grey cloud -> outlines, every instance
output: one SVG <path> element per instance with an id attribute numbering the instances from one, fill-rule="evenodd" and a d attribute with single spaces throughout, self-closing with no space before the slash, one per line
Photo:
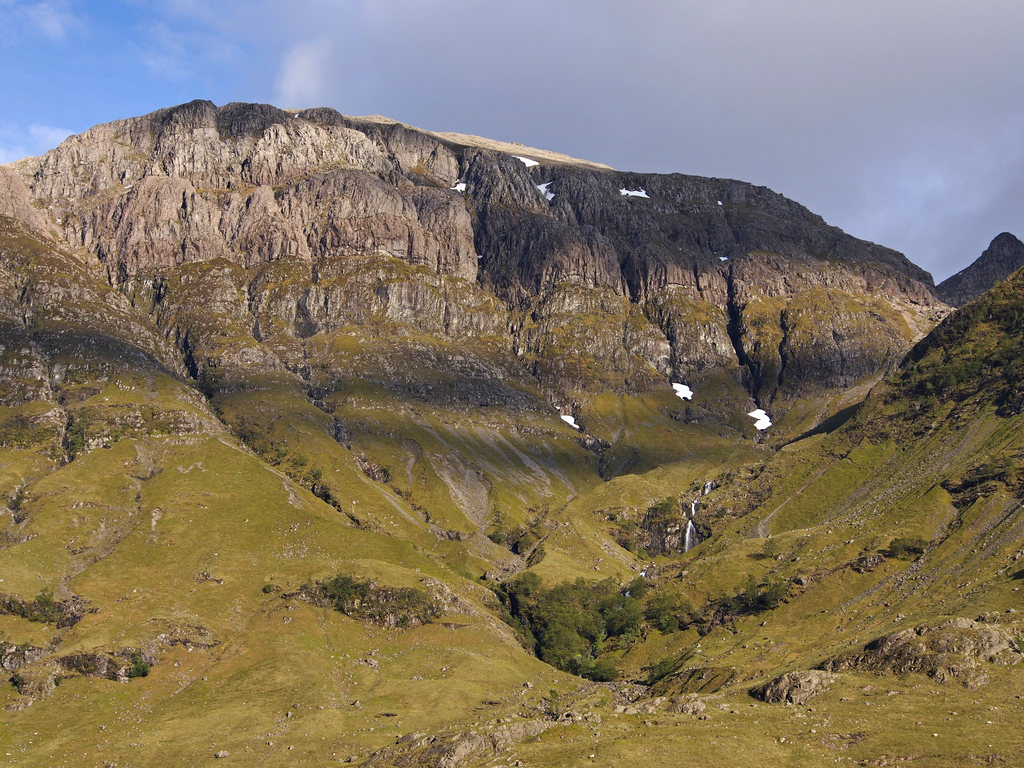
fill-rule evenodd
<path id="1" fill-rule="evenodd" d="M 260 4 L 226 3 L 219 23 L 222 36 L 246 36 L 273 72 L 263 98 L 331 105 L 348 114 L 381 113 L 426 128 L 475 133 L 554 149 L 626 169 L 728 176 L 765 184 L 796 199 L 853 234 L 901 249 L 940 279 L 972 260 L 995 234 L 1006 229 L 1024 234 L 1024 198 L 1021 194 L 1020 128 L 1024 125 L 1024 63 L 1018 37 L 1024 25 L 1024 5 L 1017 0 L 902 0 L 896 3 L 806 0 L 743 0 L 612 3 L 607 0 L 523 0 L 513 3 L 490 0 L 294 0 L 286 6 L 266 0 Z"/>

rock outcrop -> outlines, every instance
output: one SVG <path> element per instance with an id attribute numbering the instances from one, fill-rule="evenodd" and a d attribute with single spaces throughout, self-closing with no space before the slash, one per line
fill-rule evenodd
<path id="1" fill-rule="evenodd" d="M 871 640 L 863 649 L 838 656 L 822 664 L 822 670 L 835 672 L 847 669 L 869 670 L 874 672 L 900 674 L 911 672 L 923 673 L 939 681 L 957 679 L 969 686 L 976 686 L 988 681 L 982 664 L 1018 664 L 1022 659 L 1022 652 L 1011 633 L 999 627 L 976 622 L 965 618 L 955 618 L 933 625 L 925 625 L 903 630 Z"/>
<path id="2" fill-rule="evenodd" d="M 750 692 L 753 697 L 767 703 L 786 703 L 799 705 L 805 703 L 808 699 L 825 691 L 837 679 L 837 675 L 828 671 L 816 670 L 801 670 L 786 673 L 760 686 L 753 688 Z"/>
<path id="3" fill-rule="evenodd" d="M 937 286 L 937 292 L 941 299 L 952 306 L 960 307 L 981 295 L 1024 265 L 1024 244 L 1017 237 L 1007 232 L 997 235 L 980 257 L 967 267 L 944 281 Z"/>

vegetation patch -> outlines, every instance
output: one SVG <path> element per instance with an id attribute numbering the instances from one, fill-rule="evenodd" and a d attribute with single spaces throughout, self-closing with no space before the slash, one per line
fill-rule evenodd
<path id="1" fill-rule="evenodd" d="M 33 600 L 25 600 L 11 596 L 0 595 L 0 613 L 16 616 L 35 622 L 53 624 L 59 628 L 69 627 L 75 624 L 81 619 L 83 612 L 81 600 L 59 601 L 54 599 L 52 590 L 43 588 Z"/>
<path id="2" fill-rule="evenodd" d="M 389 587 L 381 586 L 370 580 L 356 578 L 345 574 L 338 574 L 328 579 L 304 586 L 302 592 L 316 603 L 329 605 L 349 617 L 387 627 L 412 627 L 428 622 L 442 615 L 442 610 L 433 597 L 425 591 L 414 587 Z"/>
<path id="3" fill-rule="evenodd" d="M 920 538 L 904 537 L 899 537 L 892 540 L 889 546 L 883 553 L 886 557 L 904 559 L 915 559 L 924 553 L 927 542 Z"/>
<path id="4" fill-rule="evenodd" d="M 756 580 L 752 575 L 748 575 L 741 591 L 730 597 L 725 597 L 711 603 L 709 612 L 698 628 L 700 634 L 705 635 L 717 626 L 727 624 L 737 617 L 762 613 L 776 608 L 787 599 L 790 583 L 779 577 L 770 577 L 763 581 Z"/>
<path id="5" fill-rule="evenodd" d="M 641 578 L 624 589 L 610 579 L 591 584 L 581 579 L 545 589 L 535 573 L 526 573 L 501 585 L 497 593 L 507 611 L 506 621 L 516 629 L 522 641 L 544 661 L 562 670 L 597 681 L 610 681 L 618 678 L 619 672 L 606 653 L 626 648 L 639 638 L 644 618 L 642 598 L 645 586 Z"/>

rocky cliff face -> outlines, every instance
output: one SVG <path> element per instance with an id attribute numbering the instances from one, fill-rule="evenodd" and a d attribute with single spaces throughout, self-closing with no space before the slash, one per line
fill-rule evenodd
<path id="1" fill-rule="evenodd" d="M 1012 234 L 1005 232 L 997 236 L 979 258 L 963 270 L 948 278 L 937 286 L 937 294 L 948 304 L 959 307 L 975 299 L 1024 265 L 1024 244 Z"/>
<path id="2" fill-rule="evenodd" d="M 483 140 L 433 134 L 381 119 L 350 119 L 326 108 L 287 113 L 269 106 L 197 102 L 95 127 L 47 154 L 4 168 L 0 192 L 2 212 L 58 237 L 101 267 L 107 279 L 177 343 L 194 374 L 207 363 L 302 371 L 306 338 L 347 328 L 456 340 L 487 338 L 519 360 L 553 400 L 585 401 L 601 391 L 640 392 L 666 388 L 670 378 L 700 384 L 725 372 L 756 402 L 784 410 L 793 398 L 870 379 L 891 366 L 943 311 L 928 275 L 893 251 L 849 237 L 801 206 L 765 188 L 729 180 L 623 173 L 522 148 L 521 158 Z"/>

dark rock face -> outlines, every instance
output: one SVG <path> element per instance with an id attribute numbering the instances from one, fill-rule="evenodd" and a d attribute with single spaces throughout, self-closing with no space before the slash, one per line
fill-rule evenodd
<path id="1" fill-rule="evenodd" d="M 206 359 L 270 370 L 302 370 L 305 339 L 344 328 L 430 335 L 441 340 L 488 338 L 554 398 L 584 401 L 602 391 L 634 393 L 668 388 L 666 378 L 699 384 L 723 373 L 745 388 L 751 400 L 783 410 L 792 398 L 873 378 L 891 367 L 944 310 L 928 275 L 894 251 L 852 238 L 780 194 L 742 182 L 686 176 L 623 173 L 537 151 L 541 161 L 528 163 L 482 139 L 433 134 L 379 118 L 348 118 L 325 108 L 290 113 L 265 105 L 197 102 L 95 127 L 46 154 L 0 169 L 0 212 L 57 237 L 97 262 L 109 280 L 178 344 L 194 374 Z"/>
<path id="2" fill-rule="evenodd" d="M 997 236 L 979 258 L 963 270 L 948 278 L 937 286 L 937 292 L 941 299 L 952 306 L 959 307 L 975 299 L 1024 265 L 1024 244 L 1012 234 L 1005 232 Z"/>

